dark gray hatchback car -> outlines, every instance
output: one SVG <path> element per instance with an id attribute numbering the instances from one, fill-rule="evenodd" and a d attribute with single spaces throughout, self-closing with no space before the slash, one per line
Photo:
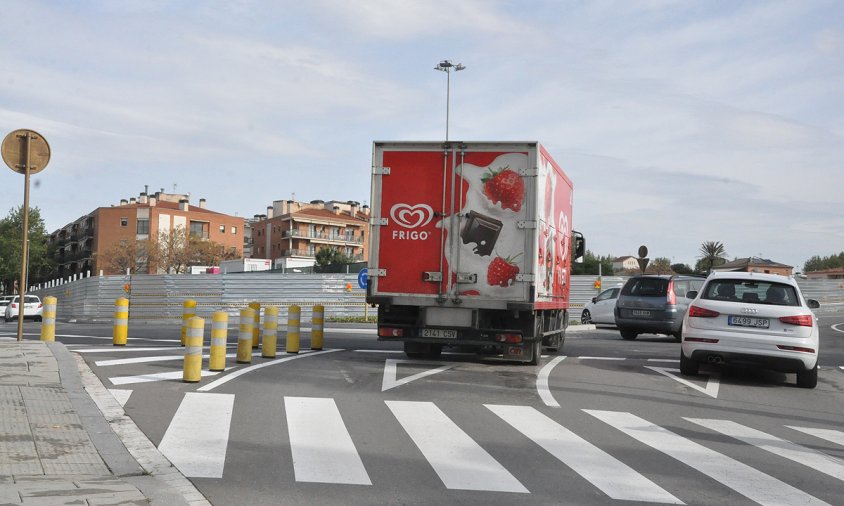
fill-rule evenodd
<path id="1" fill-rule="evenodd" d="M 680 275 L 639 275 L 630 278 L 624 285 L 618 298 L 615 310 L 615 321 L 623 339 L 631 340 L 644 333 L 663 334 L 673 335 L 676 341 L 680 341 L 682 334 L 682 322 L 691 300 L 685 296 L 689 291 L 699 291 L 705 280 L 703 277 Z"/>

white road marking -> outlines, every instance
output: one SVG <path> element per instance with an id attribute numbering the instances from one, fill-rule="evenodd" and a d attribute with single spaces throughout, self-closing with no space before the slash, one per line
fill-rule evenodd
<path id="1" fill-rule="evenodd" d="M 70 350 L 76 353 L 89 353 L 130 352 L 162 351 L 172 350 L 174 351 L 184 349 L 179 346 L 169 346 L 165 347 L 141 347 L 137 348 L 127 347 L 94 348 L 88 349 L 76 349 Z"/>
<path id="2" fill-rule="evenodd" d="M 574 357 L 572 358 L 577 358 L 579 360 L 599 360 L 618 361 L 622 361 L 627 359 L 624 357 L 608 357 L 586 356 L 582 356 L 580 357 Z"/>
<path id="3" fill-rule="evenodd" d="M 183 377 L 183 371 L 173 371 L 169 372 L 133 376 L 111 377 L 108 379 L 113 385 L 117 386 L 129 384 L 152 382 L 171 380 L 181 380 Z M 203 370 L 201 372 L 201 377 L 212 376 L 219 374 L 219 372 L 214 372 Z"/>
<path id="4" fill-rule="evenodd" d="M 677 375 L 680 371 L 679 369 L 671 368 L 667 368 L 648 366 L 645 367 L 687 386 L 703 393 L 713 398 L 717 398 L 719 390 L 719 375 L 716 373 L 712 373 L 708 378 L 706 387 L 702 387 Z"/>
<path id="5" fill-rule="evenodd" d="M 333 398 L 325 398 L 284 397 L 284 401 L 296 482 L 309 482 L 371 485 L 371 481 L 336 405 Z"/>
<path id="6" fill-rule="evenodd" d="M 638 441 L 658 450 L 756 502 L 764 506 L 819 505 L 828 504 L 796 488 L 738 461 L 703 446 L 629 413 L 594 410 L 583 410 L 587 413 L 612 426 Z"/>
<path id="7" fill-rule="evenodd" d="M 352 350 L 353 352 L 370 353 L 405 353 L 401 350 L 386 350 L 366 349 L 355 349 L 357 350 Z"/>
<path id="8" fill-rule="evenodd" d="M 122 359 L 114 359 L 97 361 L 93 362 L 100 367 L 105 367 L 117 365 L 123 365 L 141 363 L 147 363 L 169 361 L 183 360 L 184 356 L 182 348 L 179 348 L 181 354 L 175 355 L 149 356 L 143 357 L 138 357 Z M 236 353 L 225 354 L 227 358 L 232 358 L 236 357 Z M 251 356 L 261 356 L 262 352 L 253 352 Z M 202 358 L 209 358 L 211 354 L 203 354 Z"/>
<path id="9" fill-rule="evenodd" d="M 442 372 L 456 366 L 458 364 L 443 364 L 442 362 L 406 360 L 386 359 L 384 369 L 382 380 L 382 392 L 440 372 Z M 408 376 L 397 381 L 397 365 L 399 364 L 439 365 L 439 367 Z"/>
<path id="10" fill-rule="evenodd" d="M 844 481 L 844 462 L 835 458 L 811 449 L 728 420 L 684 418 L 688 421 L 728 436 L 811 468 L 817 471 Z"/>
<path id="11" fill-rule="evenodd" d="M 556 365 L 566 358 L 566 356 L 557 356 L 544 366 L 542 368 L 537 375 L 536 386 L 539 397 L 544 403 L 546 405 L 550 407 L 560 407 L 559 403 L 554 398 L 550 391 L 548 383 L 549 377 L 551 372 Z"/>
<path id="12" fill-rule="evenodd" d="M 565 428 L 532 407 L 521 406 L 485 405 L 491 411 L 595 486 L 612 499 L 653 503 L 684 504 L 680 500 L 625 464 Z"/>
<path id="13" fill-rule="evenodd" d="M 117 400 L 121 407 L 125 407 L 125 405 L 129 398 L 133 390 L 116 389 L 108 389 L 108 390 L 116 400 Z"/>
<path id="14" fill-rule="evenodd" d="M 659 358 L 650 358 L 646 360 L 648 361 L 646 362 L 664 362 L 679 363 L 679 359 Z"/>
<path id="15" fill-rule="evenodd" d="M 235 396 L 231 394 L 203 394 L 188 392 L 183 399 L 159 445 L 159 449 L 179 470 L 185 477 L 222 478 Z"/>
<path id="16" fill-rule="evenodd" d="M 204 386 L 197 389 L 197 391 L 202 392 L 210 391 L 244 374 L 266 367 L 305 357 L 307 357 L 345 350 L 339 349 L 331 349 L 320 351 L 304 351 L 298 354 L 290 354 L 282 358 L 242 368 L 235 372 L 222 377 Z"/>
<path id="17" fill-rule="evenodd" d="M 430 402 L 392 401 L 385 401 L 388 407 L 411 438 L 448 489 L 529 493 L 523 485 L 487 452 L 443 413 L 437 406 Z"/>
<path id="18" fill-rule="evenodd" d="M 790 426 L 787 427 L 813 436 L 836 444 L 844 447 L 844 432 L 831 429 L 824 429 Z"/>

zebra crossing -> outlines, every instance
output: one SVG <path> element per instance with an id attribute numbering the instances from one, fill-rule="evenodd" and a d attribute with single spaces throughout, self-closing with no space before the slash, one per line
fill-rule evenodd
<path id="1" fill-rule="evenodd" d="M 844 452 L 844 431 L 829 428 L 788 425 L 777 426 L 778 433 L 813 438 L 817 441 L 805 446 L 729 419 L 680 417 L 668 429 L 630 412 L 584 409 L 578 411 L 595 420 L 601 432 L 621 432 L 630 445 L 676 460 L 684 472 L 699 473 L 754 502 L 765 505 L 822 505 L 828 503 L 799 488 L 802 479 L 790 483 L 757 469 L 733 456 L 714 450 L 707 443 L 725 438 L 770 453 L 780 466 L 793 465 L 815 473 L 833 489 L 844 493 L 844 461 L 832 455 Z M 461 427 L 453 417 L 455 409 L 424 401 L 382 400 L 381 405 L 410 440 L 395 441 L 407 466 L 425 465 L 437 475 L 444 489 L 521 494 L 531 494 L 519 463 L 512 463 L 484 447 L 490 442 L 474 433 L 478 428 Z M 550 415 L 533 406 L 485 404 L 472 408 L 489 415 L 489 422 L 503 422 L 506 430 L 512 429 L 513 444 L 528 444 L 558 461 L 561 477 L 566 467 L 610 500 L 663 504 L 684 504 L 694 497 L 680 497 L 668 476 L 649 476 L 633 468 L 638 464 L 612 455 L 617 449 L 612 445 L 602 448 L 603 437 L 595 437 L 593 423 L 588 437 L 577 434 L 585 429 L 571 428 L 551 417 L 561 411 L 548 410 Z M 374 458 L 351 434 L 349 417 L 344 417 L 334 398 L 283 396 L 283 408 L 290 455 L 278 460 L 292 466 L 296 482 L 377 487 L 368 467 L 368 460 Z M 224 478 L 229 434 L 236 395 L 190 392 L 185 395 L 158 448 L 188 477 Z M 704 430 L 699 442 L 677 432 L 674 424 L 685 424 Z"/>

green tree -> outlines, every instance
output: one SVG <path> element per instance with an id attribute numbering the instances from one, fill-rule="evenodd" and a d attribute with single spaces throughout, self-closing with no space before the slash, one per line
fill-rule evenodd
<path id="1" fill-rule="evenodd" d="M 22 251 L 23 205 L 10 210 L 9 214 L 0 221 L 0 277 L 6 289 L 6 293 L 11 293 L 14 282 L 20 278 Z M 30 207 L 28 227 L 29 252 L 28 271 L 28 284 L 36 283 L 49 278 L 50 274 L 55 268 L 52 250 L 49 246 L 48 234 L 43 220 L 40 215 L 40 209 Z"/>
<path id="2" fill-rule="evenodd" d="M 671 264 L 671 270 L 677 274 L 692 274 L 695 272 L 691 267 L 686 264 L 681 263 Z"/>
<path id="3" fill-rule="evenodd" d="M 699 250 L 701 254 L 700 259 L 696 265 L 696 271 L 705 273 L 711 271 L 713 267 L 725 264 L 727 254 L 724 245 L 718 241 L 707 241 L 702 243 Z"/>
<path id="4" fill-rule="evenodd" d="M 670 259 L 663 257 L 658 257 L 653 260 L 648 268 L 648 272 L 654 272 L 657 274 L 668 274 L 672 272 L 671 266 Z"/>
<path id="5" fill-rule="evenodd" d="M 582 263 L 572 263 L 572 267 L 571 269 L 572 275 L 599 275 L 599 264 L 602 275 L 613 275 L 613 270 L 612 263 L 613 257 L 608 255 L 604 256 L 597 256 L 588 249 L 584 254 Z"/>
<path id="6" fill-rule="evenodd" d="M 811 257 L 804 265 L 803 272 L 810 272 L 814 271 L 838 268 L 844 267 L 844 252 L 842 252 L 837 255 L 833 255 L 825 257 L 821 257 L 817 255 Z"/>
<path id="7" fill-rule="evenodd" d="M 334 264 L 346 264 L 351 263 L 351 259 L 341 251 L 334 248 L 321 248 L 316 254 L 316 266 L 320 268 Z"/>

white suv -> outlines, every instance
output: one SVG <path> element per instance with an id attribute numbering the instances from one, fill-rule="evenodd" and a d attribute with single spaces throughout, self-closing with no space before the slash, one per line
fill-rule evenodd
<path id="1" fill-rule="evenodd" d="M 817 385 L 817 364 L 819 344 L 819 331 L 817 321 L 812 310 L 820 306 L 816 300 L 804 298 L 793 278 L 778 275 L 738 272 L 712 273 L 701 289 L 691 304 L 684 319 L 680 359 L 682 375 L 696 375 L 701 363 L 719 364 L 726 363 L 749 365 L 790 373 L 796 373 L 798 387 L 813 388 Z"/>
<path id="2" fill-rule="evenodd" d="M 41 321 L 43 309 L 41 301 L 38 296 L 30 295 L 25 295 L 24 304 L 24 319 L 31 318 L 37 321 Z M 17 319 L 19 314 L 19 296 L 15 296 L 6 307 L 4 316 L 7 323 L 14 319 Z"/>

